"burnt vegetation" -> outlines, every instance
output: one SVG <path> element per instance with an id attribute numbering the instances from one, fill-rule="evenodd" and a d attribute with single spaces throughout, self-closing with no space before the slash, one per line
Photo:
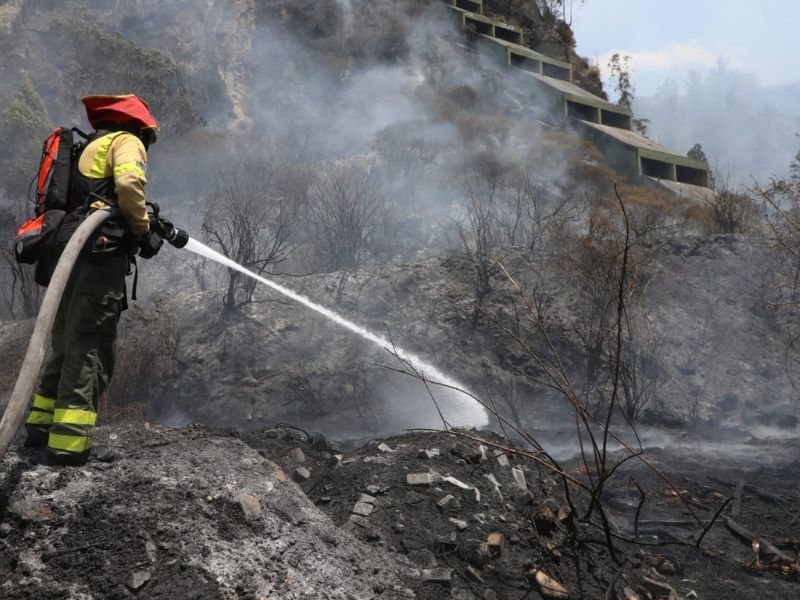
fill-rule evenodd
<path id="1" fill-rule="evenodd" d="M 152 188 L 202 241 L 258 275 L 273 278 L 379 332 L 421 349 L 448 373 L 454 373 L 491 418 L 491 433 L 454 429 L 444 417 L 435 429 L 392 440 L 398 454 L 363 446 L 344 461 L 334 447 L 277 432 L 236 434 L 287 468 L 318 507 L 364 542 L 402 554 L 420 569 L 445 568 L 469 596 L 489 598 L 487 588 L 518 596 L 609 598 L 659 597 L 651 578 L 722 568 L 734 579 L 740 571 L 731 540 L 718 533 L 723 522 L 740 538 L 766 536 L 746 569 L 797 580 L 797 540 L 757 521 L 756 510 L 784 523 L 798 523 L 788 508 L 797 495 L 779 485 L 783 473 L 750 474 L 755 484 L 737 483 L 747 475 L 727 470 L 721 483 L 682 471 L 701 468 L 696 452 L 672 466 L 658 450 L 652 460 L 642 431 L 670 427 L 695 440 L 722 425 L 731 436 L 746 436 L 745 423 L 794 430 L 790 402 L 763 406 L 759 383 L 775 378 L 771 362 L 780 363 L 798 398 L 800 361 L 800 158 L 789 177 L 744 190 L 715 168 L 713 192 L 700 199 L 683 198 L 641 181 L 627 181 L 603 163 L 596 147 L 534 119 L 504 80 L 473 55 L 468 39 L 431 38 L 417 19 L 432 12 L 433 0 L 400 2 L 272 0 L 238 16 L 255 34 L 218 30 L 217 58 L 223 66 L 217 79 L 200 81 L 208 66 L 188 57 L 203 43 L 193 39 L 178 49 L 143 35 L 139 15 L 125 13 L 125 21 L 141 38 L 128 40 L 120 23 L 97 21 L 89 10 L 53 20 L 57 37 L 79 26 L 86 31 L 60 59 L 72 82 L 86 90 L 134 91 L 147 98 L 168 134 L 153 151 Z M 357 437 L 385 430 L 397 406 L 382 400 L 389 384 L 374 372 L 375 362 L 423 383 L 434 405 L 442 388 L 397 356 L 375 358 L 349 338 L 276 299 L 239 271 L 202 263 L 189 272 L 186 255 L 149 268 L 154 289 L 167 288 L 127 314 L 115 377 L 101 404 L 101 417 L 118 424 L 173 416 L 252 429 L 287 419 L 300 426 L 324 424 Z M 25 76 L 3 95 L 0 136 L 14 141 L 0 149 L 0 231 L 10 239 L 27 209 L 24 196 L 52 115 L 71 114 L 63 92 Z M 485 0 L 486 12 L 521 28 L 530 47 L 572 62 L 578 83 L 603 96 L 597 68 L 578 56 L 569 22 L 578 2 Z M 718 274 L 693 262 L 752 252 L 766 261 L 757 304 L 728 279 L 723 298 L 688 299 L 681 278 L 694 269 L 711 283 Z M 5 247 L 0 250 L 0 316 L 10 328 L 36 315 L 42 292 Z M 762 335 L 782 335 L 761 365 L 742 368 L 741 348 L 727 349 L 715 326 L 747 330 L 735 313 L 742 304 Z M 455 505 L 434 487 L 411 489 L 404 478 L 409 470 L 457 476 Z M 630 108 L 634 92 L 625 58 L 617 56 L 615 70 L 623 105 Z M 352 502 L 367 492 L 380 509 L 370 522 L 350 518 Z M 450 587 L 414 581 L 419 597 L 442 597 Z M 304 477 L 302 461 L 284 456 L 288 444 L 304 447 L 312 472 Z M 742 280 L 760 268 L 755 258 L 734 263 Z M 416 453 L 436 444 L 446 456 L 436 464 Z M 764 501 L 760 482 L 782 489 Z M 696 585 L 711 595 L 724 588 L 702 581 Z M 102 67 L 75 58 L 103 54 Z M 205 15 L 186 11 L 203 32 Z M 707 161 L 699 143 L 689 155 Z M 716 359 L 728 369 L 714 380 Z M 212 434 L 189 428 L 187 438 Z M 185 434 L 169 433 L 170 445 Z"/>

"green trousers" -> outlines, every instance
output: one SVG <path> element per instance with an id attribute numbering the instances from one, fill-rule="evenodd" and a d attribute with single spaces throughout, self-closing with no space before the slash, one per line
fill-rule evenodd
<path id="1" fill-rule="evenodd" d="M 125 255 L 86 255 L 80 257 L 74 268 L 59 306 L 52 332 L 52 352 L 43 370 L 27 423 L 29 439 L 39 439 L 42 446 L 46 438 L 49 452 L 58 460 L 84 459 L 91 447 L 93 430 L 96 424 L 99 397 L 108 385 L 112 376 L 115 362 L 115 343 L 118 322 L 125 303 L 125 277 L 128 267 Z"/>

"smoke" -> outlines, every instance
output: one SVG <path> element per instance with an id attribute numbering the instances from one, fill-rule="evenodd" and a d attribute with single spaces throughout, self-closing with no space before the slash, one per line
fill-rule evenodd
<path id="1" fill-rule="evenodd" d="M 708 156 L 710 167 L 732 172 L 739 185 L 751 186 L 754 180 L 764 183 L 772 176 L 783 177 L 787 175 L 789 165 L 800 148 L 800 106 L 796 100 L 800 92 L 800 83 L 776 87 L 764 87 L 759 83 L 757 75 L 732 69 L 721 60 L 716 67 L 705 72 L 691 71 L 685 81 L 666 80 L 654 97 L 638 98 L 635 104 L 635 113 L 650 119 L 651 136 L 668 147 L 685 152 L 699 142 Z"/>

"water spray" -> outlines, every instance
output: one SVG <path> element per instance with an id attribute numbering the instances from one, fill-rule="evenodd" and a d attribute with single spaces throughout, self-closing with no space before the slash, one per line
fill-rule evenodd
<path id="1" fill-rule="evenodd" d="M 425 380 L 445 386 L 435 393 L 436 400 L 443 415 L 451 426 L 466 426 L 483 427 L 488 425 L 488 415 L 484 408 L 469 395 L 466 387 L 416 355 L 396 346 L 393 342 L 347 319 L 335 312 L 269 279 L 254 273 L 225 256 L 192 238 L 188 238 L 184 248 L 202 257 L 216 262 L 226 267 L 237 271 L 262 283 L 283 295 L 297 302 L 368 341 L 388 351 Z"/>

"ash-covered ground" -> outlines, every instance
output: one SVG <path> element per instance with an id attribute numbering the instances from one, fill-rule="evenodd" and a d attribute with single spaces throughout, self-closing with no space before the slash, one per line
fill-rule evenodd
<path id="1" fill-rule="evenodd" d="M 457 435 L 425 431 L 370 442 L 347 453 L 323 437 L 284 427 L 243 433 L 193 426 L 178 430 L 151 425 L 99 429 L 98 440 L 116 448 L 117 460 L 74 469 L 43 465 L 35 452 L 13 448 L 3 462 L 0 483 L 0 568 L 3 598 L 579 598 L 794 598 L 798 592 L 797 575 L 770 571 L 768 553 L 762 549 L 758 567 L 750 544 L 729 532 L 726 517 L 790 555 L 800 543 L 797 488 L 790 482 L 798 467 L 798 443 L 746 441 L 724 448 L 704 447 L 699 439 L 684 439 L 669 450 L 649 450 L 648 459 L 674 483 L 686 504 L 652 470 L 632 460 L 604 496 L 614 533 L 631 538 L 637 526 L 641 546 L 615 541 L 617 561 L 612 560 L 599 529 L 579 524 L 575 529 L 561 480 L 529 460 L 495 449 L 508 443 L 498 435 L 467 430 Z M 691 548 L 702 531 L 687 507 L 706 525 L 728 496 L 736 498 L 703 539 L 700 549 Z M 648 493 L 637 520 L 635 514 L 642 498 L 627 479 L 632 478 Z M 585 509 L 585 501 L 573 496 L 574 506 Z M 462 436 L 483 437 L 483 444 Z M 569 472 L 581 471 L 574 461 Z"/>

